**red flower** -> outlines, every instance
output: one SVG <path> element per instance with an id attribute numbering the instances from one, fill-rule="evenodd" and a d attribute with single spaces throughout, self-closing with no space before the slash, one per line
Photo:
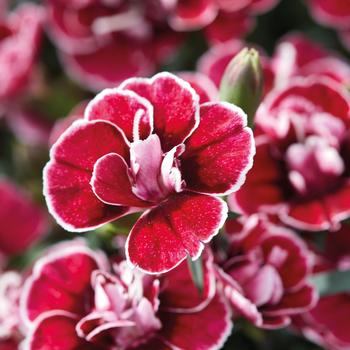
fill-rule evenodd
<path id="1" fill-rule="evenodd" d="M 50 211 L 61 226 L 70 231 L 88 231 L 131 212 L 146 210 L 133 227 L 126 245 L 126 254 L 131 263 L 151 273 L 165 272 L 179 264 L 188 254 L 194 259 L 199 256 L 204 246 L 218 231 L 226 217 L 226 204 L 212 194 L 226 194 L 236 190 L 241 186 L 252 163 L 254 147 L 251 131 L 246 125 L 246 117 L 240 109 L 227 103 L 213 102 L 198 105 L 199 97 L 188 83 L 168 73 L 161 73 L 150 79 L 135 78 L 125 81 L 118 89 L 107 89 L 90 102 L 85 112 L 85 119 L 74 123 L 57 141 L 51 151 L 51 159 L 44 171 L 44 191 Z"/>
<path id="2" fill-rule="evenodd" d="M 86 1 L 79 0 L 72 2 L 68 1 L 46 0 L 47 13 L 49 20 L 49 31 L 54 41 L 62 51 L 61 56 L 66 70 L 73 78 L 84 86 L 95 91 L 108 87 L 117 85 L 127 78 L 134 76 L 147 76 L 154 73 L 157 66 L 165 61 L 182 41 L 183 36 L 171 30 L 166 21 L 166 9 L 156 1 L 132 2 L 123 0 L 119 1 L 106 1 L 102 0 Z"/>
<path id="3" fill-rule="evenodd" d="M 47 220 L 41 208 L 34 204 L 23 191 L 7 180 L 1 179 L 0 182 L 0 197 L 1 201 L 0 212 L 0 220 L 1 224 L 0 229 L 0 253 L 3 253 L 7 255 L 23 253 L 25 249 L 32 245 L 36 240 L 46 232 L 47 228 Z"/>
<path id="4" fill-rule="evenodd" d="M 296 80 L 281 90 L 271 93 L 259 108 L 256 118 L 256 123 L 259 135 L 256 139 L 257 145 L 257 154 L 255 158 L 255 165 L 248 178 L 244 187 L 230 198 L 231 209 L 246 213 L 253 213 L 259 210 L 277 213 L 282 221 L 300 229 L 313 230 L 334 229 L 340 221 L 350 216 L 350 205 L 348 200 L 350 189 L 348 170 L 349 162 L 348 144 L 350 110 L 349 97 L 339 84 L 322 78 L 310 78 L 306 80 Z"/>
<path id="5" fill-rule="evenodd" d="M 271 67 L 274 73 L 275 77 L 274 85 L 280 87 L 288 84 L 289 80 L 293 77 L 298 76 L 306 77 L 311 75 L 324 76 L 332 79 L 347 86 L 350 82 L 350 69 L 349 64 L 334 53 L 327 50 L 317 43 L 312 41 L 300 34 L 289 35 L 280 42 L 276 49 L 276 51 L 272 58 Z"/>
<path id="6" fill-rule="evenodd" d="M 22 92 L 28 85 L 29 80 L 34 64 L 40 44 L 43 15 L 41 7 L 31 4 L 26 4 L 19 7 L 13 12 L 7 15 L 5 19 L 0 17 L 0 65 L 1 71 L 0 92 L 0 101 L 14 96 Z"/>
<path id="7" fill-rule="evenodd" d="M 226 225 L 227 236 L 229 243 L 228 252 L 224 259 L 220 257 L 221 269 L 218 270 L 218 277 L 222 284 L 224 292 L 236 313 L 240 314 L 257 326 L 269 329 L 273 329 L 286 326 L 290 323 L 292 315 L 300 314 L 310 309 L 315 305 L 317 297 L 314 288 L 306 282 L 311 270 L 311 263 L 306 245 L 292 231 L 280 226 L 276 226 L 261 219 L 255 215 L 241 222 L 229 220 Z"/>
<path id="8" fill-rule="evenodd" d="M 199 293 L 193 284 L 185 262 L 168 274 L 160 278 L 146 275 L 137 270 L 132 270 L 124 260 L 110 269 L 103 256 L 97 254 L 84 247 L 67 247 L 51 253 L 37 262 L 34 267 L 32 276 L 27 281 L 22 301 L 23 315 L 29 328 L 29 335 L 26 340 L 26 349 L 36 350 L 50 348 L 66 350 L 72 349 L 136 349 L 141 350 L 152 349 L 163 350 L 172 348 L 200 350 L 217 349 L 221 347 L 231 331 L 230 312 L 222 298 L 215 290 L 215 282 L 211 258 L 207 258 L 203 267 L 205 279 L 203 296 Z"/>
<path id="9" fill-rule="evenodd" d="M 349 319 L 350 307 L 350 297 L 349 293 L 341 293 L 333 295 L 325 296 L 321 298 L 315 308 L 304 314 L 297 317 L 294 321 L 294 325 L 303 332 L 306 337 L 330 350 L 346 350 L 350 348 L 350 338 L 349 331 L 350 323 Z M 337 269 L 342 270 L 348 270 L 350 267 L 350 234 L 348 225 L 344 225 L 340 230 L 327 235 L 325 243 L 325 250 L 321 253 L 317 253 L 315 261 L 318 263 L 314 268 L 316 273 L 321 271 Z"/>

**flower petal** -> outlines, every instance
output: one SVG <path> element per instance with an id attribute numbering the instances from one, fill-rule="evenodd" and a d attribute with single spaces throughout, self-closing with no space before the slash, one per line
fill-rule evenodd
<path id="1" fill-rule="evenodd" d="M 147 54 L 143 48 L 129 42 L 118 40 L 111 43 L 93 52 L 85 54 L 75 54 L 70 55 L 66 53 L 61 53 L 61 57 L 68 74 L 76 81 L 86 88 L 87 87 L 94 92 L 112 86 L 116 86 L 126 79 L 133 76 L 146 76 L 151 74 L 155 71 L 153 59 Z"/>
<path id="2" fill-rule="evenodd" d="M 150 103 L 145 99 L 130 91 L 125 91 L 117 89 L 105 89 L 94 98 L 88 105 L 85 112 L 85 119 L 90 120 L 103 120 L 111 122 L 122 130 L 130 142 L 140 139 L 144 139 L 148 137 L 152 131 L 153 125 L 153 109 Z"/>
<path id="3" fill-rule="evenodd" d="M 61 310 L 81 315 L 83 315 L 86 307 L 90 301 L 88 297 L 92 298 L 91 277 L 92 272 L 100 267 L 96 257 L 90 250 L 82 247 L 67 247 L 57 251 L 59 252 L 54 251 L 47 256 L 43 257 L 35 266 L 31 276 L 26 283 L 22 298 L 22 305 L 24 314 L 24 318 L 27 323 L 34 321 L 38 316 L 46 311 L 55 310 Z"/>
<path id="4" fill-rule="evenodd" d="M 102 201 L 107 204 L 139 207 L 148 206 L 149 204 L 143 201 L 132 193 L 132 185 L 128 173 L 128 166 L 123 158 L 119 155 L 115 153 L 109 153 L 98 160 L 94 166 L 93 176 L 91 180 L 91 185 L 96 196 Z"/>
<path id="5" fill-rule="evenodd" d="M 189 349 L 193 350 L 208 349 L 212 350 L 221 349 L 226 340 L 231 332 L 232 327 L 230 310 L 221 296 L 217 294 L 207 307 L 200 312 L 185 314 L 162 313 L 161 317 L 163 326 L 161 334 L 168 343 L 179 349 Z"/>
<path id="6" fill-rule="evenodd" d="M 185 144 L 186 149 L 181 158 L 182 173 L 189 189 L 201 192 L 210 193 L 230 193 L 236 190 L 244 183 L 246 174 L 253 164 L 253 156 L 255 152 L 255 147 L 251 129 L 246 127 L 246 116 L 242 110 L 230 104 L 221 102 L 222 103 L 208 103 L 201 105 L 200 112 L 200 124 Z"/>
<path id="7" fill-rule="evenodd" d="M 83 349 L 89 350 L 98 349 L 93 345 L 86 342 L 81 338 L 79 338 L 75 330 L 76 320 L 75 316 L 68 313 L 56 312 L 50 312 L 44 317 L 40 319 L 26 341 L 26 349 L 33 350 L 43 350 L 47 349 L 64 350 L 76 350 Z"/>
<path id="8" fill-rule="evenodd" d="M 196 312 L 200 311 L 208 305 L 215 294 L 215 277 L 214 273 L 213 258 L 206 250 L 203 255 L 204 259 L 200 263 L 202 264 L 203 272 L 203 291 L 199 292 L 192 279 L 191 273 L 187 261 L 182 262 L 181 264 L 174 269 L 168 272 L 164 277 L 163 283 L 165 288 L 161 291 L 161 309 L 167 311 L 177 313 L 183 313 Z M 181 285 L 181 289 L 177 287 Z"/>
<path id="9" fill-rule="evenodd" d="M 154 108 L 154 132 L 160 137 L 163 151 L 166 152 L 184 141 L 193 131 L 197 127 L 199 120 L 198 110 L 199 102 L 199 97 L 188 83 L 169 73 L 164 72 L 156 75 L 150 79 L 131 78 L 125 81 L 120 87 L 124 89 L 131 90 L 150 101 Z"/>
<path id="10" fill-rule="evenodd" d="M 206 195 L 184 192 L 179 194 L 175 194 L 155 208 L 143 214 L 134 226 L 128 238 L 126 245 L 126 250 L 127 258 L 132 264 L 149 273 L 161 273 L 169 271 L 176 266 L 189 255 L 194 259 L 198 257 L 203 249 L 203 242 L 209 242 L 213 236 L 217 234 L 219 229 L 226 218 L 226 206 L 224 202 L 217 198 Z"/>
<path id="11" fill-rule="evenodd" d="M 101 202 L 92 191 L 90 184 L 94 163 L 102 156 L 109 153 L 117 153 L 124 157 L 128 157 L 128 148 L 122 136 L 114 126 L 102 121 L 87 122 L 83 121 L 77 121 L 63 133 L 51 150 L 51 159 L 44 169 L 44 192 L 50 212 L 61 226 L 70 231 L 86 231 L 118 218 L 126 212 L 127 208 L 109 206 Z"/>

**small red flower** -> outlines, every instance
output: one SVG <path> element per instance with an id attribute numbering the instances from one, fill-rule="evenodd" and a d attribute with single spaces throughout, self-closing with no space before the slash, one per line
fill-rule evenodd
<path id="1" fill-rule="evenodd" d="M 25 4 L 20 6 L 14 11 L 8 14 L 4 19 L 0 17 L 0 65 L 1 71 L 0 92 L 0 101 L 7 99 L 22 92 L 28 85 L 40 44 L 43 18 L 43 13 L 40 7 L 33 4 Z"/>
<path id="2" fill-rule="evenodd" d="M 227 338 L 231 330 L 230 312 L 222 298 L 216 291 L 213 270 L 212 259 L 207 257 L 203 266 L 204 277 L 204 290 L 201 296 L 191 281 L 190 273 L 185 262 L 169 273 L 160 278 L 146 275 L 137 270 L 133 270 L 123 261 L 110 267 L 104 256 L 95 253 L 86 248 L 77 246 L 57 249 L 35 263 L 32 276 L 27 281 L 22 301 L 23 315 L 29 329 L 29 335 L 25 341 L 26 349 L 36 350 L 50 348 L 59 350 L 78 349 L 97 349 L 101 350 L 115 348 L 127 350 L 131 349 L 146 350 L 151 349 L 164 350 L 172 348 L 200 350 L 219 349 Z"/>
<path id="3" fill-rule="evenodd" d="M 248 218 L 241 222 L 230 220 L 226 223 L 226 228 L 229 247 L 226 256 L 220 256 L 219 261 L 221 266 L 218 270 L 218 277 L 221 282 L 224 292 L 236 313 L 246 318 L 258 327 L 273 329 L 287 326 L 291 321 L 291 316 L 302 313 L 310 309 L 315 305 L 317 297 L 314 288 L 306 282 L 312 267 L 308 251 L 304 242 L 291 231 L 283 227 L 271 224 L 256 216 Z"/>
<path id="4" fill-rule="evenodd" d="M 23 191 L 13 184 L 6 180 L 0 178 L 0 195 L 1 203 L 0 210 L 0 220 L 1 224 L 0 229 L 0 253 L 7 255 L 17 254 L 22 253 L 46 232 L 48 224 L 45 216 L 43 210 L 31 201 Z"/>
<path id="5" fill-rule="evenodd" d="M 213 195 L 231 193 L 241 186 L 252 163 L 254 144 L 250 128 L 246 128 L 246 117 L 242 110 L 228 103 L 212 102 L 199 105 L 199 97 L 188 83 L 168 73 L 159 73 L 151 79 L 133 78 L 124 82 L 118 89 L 106 89 L 91 101 L 85 111 L 85 119 L 76 122 L 63 133 L 51 150 L 51 159 L 44 171 L 44 191 L 49 209 L 60 225 L 70 231 L 88 231 L 129 213 L 146 210 L 131 230 L 126 246 L 126 254 L 131 263 L 150 273 L 165 272 L 179 264 L 188 254 L 194 259 L 199 256 L 204 246 L 216 234 L 226 218 L 226 203 Z"/>
<path id="6" fill-rule="evenodd" d="M 350 105 L 348 93 L 339 85 L 330 80 L 316 77 L 303 80 L 295 80 L 283 89 L 273 92 L 265 98 L 256 115 L 257 135 L 256 139 L 257 149 L 254 166 L 248 177 L 244 187 L 229 198 L 231 209 L 248 214 L 260 211 L 277 213 L 282 221 L 297 228 L 311 230 L 335 229 L 339 223 L 350 215 L 350 207 L 348 199 L 350 191 L 348 171 L 349 147 L 348 136 L 350 123 Z"/>

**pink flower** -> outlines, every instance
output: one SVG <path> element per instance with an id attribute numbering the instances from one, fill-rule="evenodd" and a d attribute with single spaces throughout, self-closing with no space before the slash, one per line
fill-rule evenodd
<path id="1" fill-rule="evenodd" d="M 0 17 L 0 66 L 1 70 L 0 95 L 0 101 L 4 101 L 21 93 L 28 85 L 40 44 L 43 16 L 42 9 L 38 6 L 31 4 L 26 4 L 18 7 L 15 11 L 8 14 L 4 19 Z"/>
<path id="2" fill-rule="evenodd" d="M 0 219 L 1 223 L 0 230 L 0 252 L 9 255 L 22 253 L 45 233 L 48 226 L 47 219 L 40 207 L 33 203 L 29 197 L 19 188 L 7 180 L 0 179 L 0 197 L 1 201 L 0 212 Z"/>
<path id="3" fill-rule="evenodd" d="M 227 103 L 213 102 L 198 105 L 199 97 L 188 83 L 168 73 L 160 73 L 150 79 L 133 78 L 124 82 L 119 88 L 105 90 L 94 98 L 86 108 L 84 120 L 77 121 L 63 133 L 51 150 L 51 159 L 44 171 L 44 191 L 50 212 L 61 226 L 70 231 L 88 231 L 114 220 L 131 212 L 146 210 L 131 230 L 126 246 L 127 259 L 134 265 L 150 273 L 161 273 L 173 268 L 189 255 L 196 260 L 205 245 L 216 234 L 226 218 L 226 203 L 213 195 L 231 193 L 241 186 L 252 163 L 254 144 L 251 131 L 246 125 L 246 116 L 240 109 Z"/>
<path id="4" fill-rule="evenodd" d="M 291 231 L 283 227 L 274 225 L 256 216 L 253 216 L 240 222 L 229 220 L 226 225 L 227 236 L 229 244 L 228 252 L 219 258 L 221 267 L 218 271 L 218 277 L 221 282 L 223 289 L 235 312 L 246 318 L 256 326 L 268 329 L 273 329 L 287 326 L 291 321 L 291 316 L 302 313 L 310 309 L 315 305 L 317 296 L 313 287 L 306 282 L 311 270 L 311 263 L 306 245 Z"/>
<path id="5" fill-rule="evenodd" d="M 27 281 L 21 304 L 24 318 L 29 328 L 29 334 L 25 342 L 25 349 L 36 350 L 50 348 L 59 350 L 80 349 L 150 349 L 164 350 L 169 348 L 198 350 L 217 349 L 221 347 L 231 331 L 230 312 L 222 298 L 215 290 L 215 282 L 211 258 L 207 258 L 204 267 L 205 282 L 203 296 L 199 293 L 193 284 L 185 262 L 162 278 L 150 276 L 129 267 L 125 261 L 113 265 L 111 270 L 101 255 L 82 247 L 71 247 L 57 250 L 38 261 L 34 267 L 32 276 Z"/>
<path id="6" fill-rule="evenodd" d="M 348 315 L 350 311 L 350 297 L 349 293 L 341 293 L 333 295 L 325 296 L 321 298 L 315 308 L 304 314 L 297 317 L 293 322 L 296 327 L 308 338 L 313 341 L 330 350 L 346 350 L 350 348 L 350 339 L 349 330 L 350 324 Z M 317 264 L 314 268 L 316 273 L 321 271 L 337 269 L 342 270 L 348 270 L 350 267 L 350 234 L 348 225 L 344 225 L 340 230 L 327 235 L 324 251 L 316 255 L 316 260 Z"/>
<path id="7" fill-rule="evenodd" d="M 127 78 L 135 76 L 147 76 L 153 74 L 158 66 L 166 61 L 183 40 L 183 35 L 172 31 L 169 27 L 166 20 L 166 9 L 157 1 L 143 1 L 133 2 L 124 0 L 118 1 L 106 1 L 102 0 L 86 1 L 68 1 L 46 0 L 46 6 L 49 23 L 49 32 L 54 41 L 61 51 L 63 65 L 69 75 L 85 87 L 95 91 L 108 87 L 117 85 Z"/>
<path id="8" fill-rule="evenodd" d="M 314 77 L 303 80 L 295 80 L 283 89 L 273 92 L 265 98 L 256 115 L 257 135 L 256 139 L 257 149 L 254 166 L 247 179 L 245 187 L 229 198 L 231 209 L 248 214 L 260 211 L 277 213 L 282 221 L 299 229 L 312 230 L 335 229 L 340 221 L 350 216 L 350 207 L 348 199 L 350 192 L 348 172 L 348 141 L 350 108 L 349 97 L 341 86 L 327 79 Z"/>

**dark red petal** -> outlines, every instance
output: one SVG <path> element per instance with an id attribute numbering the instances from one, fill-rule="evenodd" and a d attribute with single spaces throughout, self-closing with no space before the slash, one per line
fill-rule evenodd
<path id="1" fill-rule="evenodd" d="M 57 350 L 97 350 L 98 348 L 86 342 L 81 338 L 79 338 L 75 330 L 76 320 L 75 316 L 68 313 L 56 312 L 52 312 L 38 322 L 26 342 L 26 349 L 33 350 L 44 350 L 48 349 Z"/>
<path id="2" fill-rule="evenodd" d="M 48 223 L 43 211 L 18 187 L 6 180 L 0 178 L 0 196 L 1 200 L 0 213 L 0 220 L 1 224 L 0 229 L 0 252 L 7 254 L 15 254 L 22 253 L 30 246 L 41 236 L 45 233 L 48 227 Z"/>
<path id="3" fill-rule="evenodd" d="M 218 101 L 218 91 L 214 83 L 205 75 L 201 73 L 197 72 L 179 72 L 177 75 L 182 79 L 186 80 L 197 93 L 200 98 L 200 104 L 207 102 L 214 101 Z"/>
<path id="4" fill-rule="evenodd" d="M 348 294 L 344 293 L 343 294 L 339 294 L 325 297 L 321 298 L 319 302 L 315 308 L 311 310 L 310 315 L 313 320 L 319 328 L 325 330 L 325 334 L 332 338 L 336 338 L 339 342 L 343 342 L 348 345 L 350 344 L 349 323 L 350 302 L 350 298 Z"/>
<path id="5" fill-rule="evenodd" d="M 145 213 L 141 217 L 136 223 L 131 231 L 126 244 L 126 252 L 128 260 L 134 265 L 149 273 L 161 273 L 169 271 L 177 265 L 189 255 L 194 259 L 199 256 L 204 246 L 203 243 L 210 241 L 213 236 L 217 234 L 219 229 L 226 218 L 226 206 L 224 202 L 217 198 L 206 195 L 191 193 L 183 193 L 179 194 L 175 194 L 155 208 Z"/>
<path id="6" fill-rule="evenodd" d="M 111 153 L 102 157 L 95 163 L 93 175 L 91 182 L 92 188 L 97 197 L 102 201 L 107 204 L 138 207 L 149 206 L 149 203 L 143 201 L 133 194 L 131 181 L 128 175 L 128 166 L 122 157 L 115 153 Z"/>
<path id="7" fill-rule="evenodd" d="M 204 30 L 204 32 L 208 41 L 213 44 L 226 41 L 237 38 L 241 38 L 248 32 L 249 32 L 254 25 L 253 17 L 249 16 L 246 11 L 239 11 L 230 13 L 228 12 L 221 11 L 214 21 L 207 26 Z"/>
<path id="8" fill-rule="evenodd" d="M 285 201 L 283 192 L 281 188 L 281 183 L 282 175 L 280 172 L 279 165 L 271 155 L 269 143 L 265 142 L 259 144 L 256 149 L 256 153 L 254 159 L 254 165 L 250 172 L 249 172 L 245 183 L 240 190 L 230 195 L 228 199 L 229 206 L 232 211 L 247 214 L 253 214 L 265 208 L 275 208 L 281 205 Z M 250 200 L 254 197 L 254 201 Z"/>
<path id="9" fill-rule="evenodd" d="M 279 216 L 282 221 L 287 224 L 293 227 L 303 230 L 317 231 L 329 229 L 332 225 L 332 223 L 323 203 L 322 199 L 315 199 L 307 202 L 292 203 L 286 211 L 281 211 Z"/>
<path id="10" fill-rule="evenodd" d="M 194 312 L 199 311 L 206 307 L 215 294 L 215 277 L 212 257 L 209 252 L 204 252 L 203 257 L 205 258 L 201 261 L 203 270 L 203 291 L 199 292 L 193 281 L 191 272 L 187 261 L 182 262 L 179 266 L 165 274 L 161 283 L 164 287 L 162 289 L 160 298 L 161 302 L 160 306 L 162 310 L 179 313 L 184 312 Z"/>
<path id="11" fill-rule="evenodd" d="M 149 79 L 131 78 L 120 85 L 124 89 L 131 90 L 150 101 L 154 108 L 154 131 L 159 137 L 161 141 L 163 151 L 166 152 L 184 141 L 192 132 L 197 126 L 199 119 L 198 109 L 199 105 L 199 97 L 191 86 L 186 82 L 169 73 L 162 72 Z"/>
<path id="12" fill-rule="evenodd" d="M 235 191 L 244 183 L 246 174 L 252 165 L 255 146 L 251 130 L 246 127 L 246 116 L 242 110 L 228 103 L 219 102 L 217 103 L 207 103 L 201 106 L 200 111 L 200 123 L 198 127 L 185 144 L 186 148 L 185 152 L 181 157 L 182 174 L 188 188 L 196 191 L 208 193 L 229 193 Z"/>
<path id="13" fill-rule="evenodd" d="M 68 247 L 55 251 L 43 258 L 35 265 L 31 276 L 26 283 L 25 290 L 23 297 L 23 305 L 26 318 L 26 321 L 33 321 L 39 316 L 46 311 L 55 310 L 62 310 L 74 313 L 80 315 L 84 315 L 86 306 L 87 308 L 92 297 L 91 280 L 91 275 L 93 271 L 99 268 L 99 264 L 92 252 L 86 248 L 80 247 Z"/>
<path id="14" fill-rule="evenodd" d="M 313 16 L 320 22 L 326 25 L 341 29 L 349 28 L 350 18 L 350 11 L 349 2 L 342 0 L 309 0 L 310 6 Z"/>
<path id="15" fill-rule="evenodd" d="M 274 317 L 264 317 L 263 322 L 263 324 L 259 327 L 266 329 L 271 330 L 283 328 L 288 327 L 286 326 L 290 325 L 291 321 L 290 317 L 286 316 L 278 316 Z"/>
<path id="16" fill-rule="evenodd" d="M 96 96 L 88 105 L 85 114 L 85 118 L 88 120 L 103 120 L 111 122 L 122 130 L 130 142 L 140 139 L 144 139 L 148 137 L 152 131 L 153 123 L 152 106 L 148 101 L 130 91 L 124 91 L 116 89 L 106 89 Z"/>
<path id="17" fill-rule="evenodd" d="M 231 332 L 232 325 L 231 320 L 231 314 L 226 304 L 221 296 L 216 295 L 206 308 L 199 312 L 184 314 L 162 313 L 161 316 L 163 327 L 160 332 L 162 337 L 170 344 L 178 348 L 195 350 L 210 349 L 214 350 L 221 348 Z"/>
<path id="18" fill-rule="evenodd" d="M 95 91 L 114 86 L 116 86 L 126 79 L 135 76 L 146 76 L 151 74 L 155 71 L 153 59 L 146 53 L 144 49 L 130 43 L 118 40 L 111 43 L 96 51 L 86 54 L 78 54 L 74 55 L 62 54 L 62 58 L 65 68 L 71 77 L 83 86 Z"/>
<path id="19" fill-rule="evenodd" d="M 189 0 L 178 2 L 176 8 L 172 11 L 172 15 L 169 19 L 170 26 L 177 31 L 187 31 L 192 30 L 199 29 L 207 25 L 213 21 L 218 13 L 218 9 L 214 1 L 210 0 Z"/>
<path id="20" fill-rule="evenodd" d="M 316 305 L 318 297 L 317 298 L 317 293 L 314 287 L 310 285 L 306 285 L 298 291 L 289 293 L 285 293 L 281 300 L 277 305 L 273 306 L 268 306 L 264 311 L 264 315 L 270 317 L 299 314 L 311 309 Z"/>
<path id="21" fill-rule="evenodd" d="M 90 182 L 95 162 L 104 155 L 110 153 L 117 153 L 124 157 L 128 157 L 128 147 L 119 131 L 112 125 L 102 121 L 87 122 L 83 121 L 77 121 L 61 136 L 51 150 L 51 160 L 44 169 L 44 192 L 50 212 L 62 227 L 70 231 L 86 231 L 123 215 L 127 209 L 123 207 L 114 207 L 104 204 L 96 197 L 91 188 Z"/>

